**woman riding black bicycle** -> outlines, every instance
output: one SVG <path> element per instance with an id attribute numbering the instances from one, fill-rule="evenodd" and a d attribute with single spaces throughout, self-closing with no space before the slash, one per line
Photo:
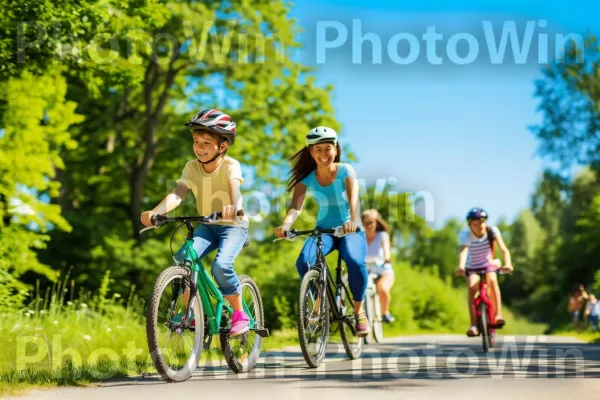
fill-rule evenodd
<path id="1" fill-rule="evenodd" d="M 351 166 L 340 162 L 341 152 L 336 133 L 332 128 L 320 126 L 313 129 L 306 135 L 306 146 L 291 158 L 294 163 L 288 183 L 288 191 L 293 190 L 293 197 L 290 208 L 282 225 L 275 229 L 275 236 L 282 239 L 298 217 L 302 209 L 306 193 L 312 194 L 319 205 L 316 227 L 322 229 L 328 229 L 343 225 L 343 231 L 346 235 L 340 238 L 329 235 L 322 235 L 323 253 L 327 255 L 337 248 L 348 268 L 350 289 L 354 300 L 355 327 L 357 334 L 363 336 L 369 334 L 370 328 L 363 307 L 363 303 L 368 277 L 366 262 L 367 243 L 364 231 L 356 232 L 360 220 L 358 212 L 359 187 L 355 172 Z M 298 272 L 302 278 L 308 270 L 308 264 L 316 261 L 315 239 L 311 237 L 306 240 L 302 251 L 296 262 Z"/>

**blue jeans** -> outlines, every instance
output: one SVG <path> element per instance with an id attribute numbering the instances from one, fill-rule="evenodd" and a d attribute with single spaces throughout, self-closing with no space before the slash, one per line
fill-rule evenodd
<path id="1" fill-rule="evenodd" d="M 589 318 L 589 322 L 592 329 L 596 331 L 599 330 L 600 330 L 599 323 L 600 316 L 596 315 L 590 315 Z"/>
<path id="2" fill-rule="evenodd" d="M 226 296 L 228 295 L 241 294 L 241 288 L 239 279 L 234 269 L 233 264 L 235 258 L 239 255 L 248 236 L 248 229 L 241 227 L 199 223 L 195 231 L 193 238 L 193 247 L 200 260 L 217 248 L 217 253 L 211 268 L 211 272 L 222 294 Z M 180 263 L 185 259 L 187 249 L 185 245 L 180 248 L 175 257 Z"/>
<path id="3" fill-rule="evenodd" d="M 341 257 L 348 269 L 349 281 L 349 287 L 355 301 L 363 301 L 368 281 L 368 271 L 366 263 L 367 246 L 366 233 L 363 231 L 346 235 L 341 238 L 335 237 L 332 235 L 322 235 L 323 249 L 323 254 L 326 256 L 334 250 L 338 249 Z M 307 273 L 309 261 L 313 265 L 316 260 L 317 243 L 315 238 L 309 237 L 306 241 L 299 257 L 296 262 L 296 266 L 301 278 Z"/>

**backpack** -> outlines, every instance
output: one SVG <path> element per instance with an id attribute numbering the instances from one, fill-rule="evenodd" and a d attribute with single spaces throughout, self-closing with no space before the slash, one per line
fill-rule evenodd
<path id="1" fill-rule="evenodd" d="M 496 238 L 495 234 L 492 228 L 488 226 L 489 227 L 486 227 L 487 236 L 491 251 L 492 255 L 492 259 L 495 259 L 495 251 L 494 242 Z"/>

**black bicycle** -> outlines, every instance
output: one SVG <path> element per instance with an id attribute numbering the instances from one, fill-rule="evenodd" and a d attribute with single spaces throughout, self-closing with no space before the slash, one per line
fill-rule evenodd
<path id="1" fill-rule="evenodd" d="M 358 359 L 362 353 L 364 337 L 357 335 L 355 327 L 355 318 L 352 298 L 348 285 L 347 274 L 343 274 L 342 260 L 339 255 L 334 279 L 328 267 L 323 251 L 322 235 L 329 234 L 339 237 L 344 236 L 342 226 L 332 229 L 320 229 L 301 231 L 293 230 L 287 231 L 285 237 L 277 240 L 293 240 L 299 236 L 307 235 L 316 238 L 317 257 L 314 264 L 309 264 L 309 268 L 302 280 L 299 296 L 298 329 L 300 344 L 303 356 L 308 365 L 313 368 L 318 367 L 324 358 L 329 337 L 336 330 L 330 330 L 330 326 L 338 325 L 342 343 L 346 353 L 350 359 Z"/>

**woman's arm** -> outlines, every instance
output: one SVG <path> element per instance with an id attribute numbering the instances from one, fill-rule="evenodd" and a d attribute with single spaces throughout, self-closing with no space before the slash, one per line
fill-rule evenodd
<path id="1" fill-rule="evenodd" d="M 294 223 L 297 219 L 302 211 L 305 198 L 307 187 L 302 183 L 297 183 L 294 187 L 293 195 L 291 203 L 285 218 L 281 227 L 276 228 L 276 235 L 279 237 L 283 236 L 284 232 L 289 230 Z"/>
<path id="2" fill-rule="evenodd" d="M 350 212 L 350 221 L 344 224 L 344 232 L 347 233 L 355 232 L 357 226 L 356 221 L 358 221 L 360 217 L 359 202 L 359 188 L 358 179 L 353 175 L 349 175 L 345 180 L 345 187 L 348 199 L 349 206 Z"/>
<path id="3" fill-rule="evenodd" d="M 391 263 L 391 255 L 390 242 L 390 238 L 388 234 L 386 233 L 382 238 L 382 246 L 384 254 L 384 263 L 389 264 Z"/>

